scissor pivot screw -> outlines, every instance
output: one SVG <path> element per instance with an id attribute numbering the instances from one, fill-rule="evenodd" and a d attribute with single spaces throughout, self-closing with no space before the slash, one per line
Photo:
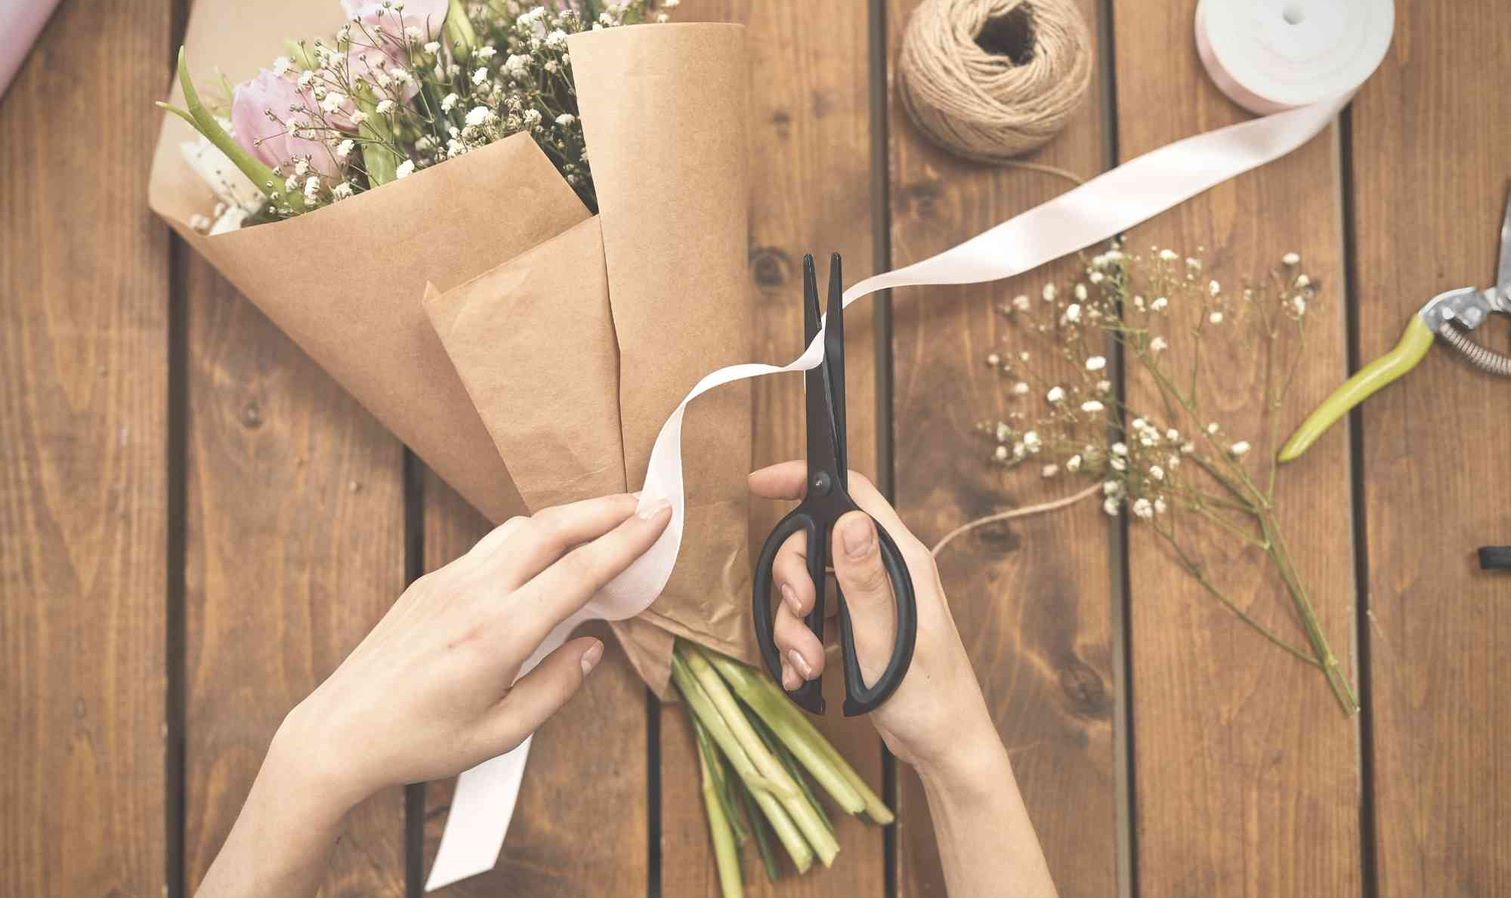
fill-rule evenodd
<path id="1" fill-rule="evenodd" d="M 813 479 L 811 483 L 811 494 L 820 496 L 829 494 L 832 484 L 829 475 L 825 472 L 819 472 Z"/>

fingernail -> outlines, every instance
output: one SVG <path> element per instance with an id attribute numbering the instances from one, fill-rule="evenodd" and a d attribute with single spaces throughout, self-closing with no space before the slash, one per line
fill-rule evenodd
<path id="1" fill-rule="evenodd" d="M 783 664 L 781 670 L 781 684 L 783 689 L 790 692 L 798 687 L 801 683 L 801 681 L 787 664 Z"/>
<path id="2" fill-rule="evenodd" d="M 781 595 L 784 603 L 794 616 L 801 618 L 803 616 L 797 595 L 794 589 L 788 584 L 783 583 L 780 588 Z"/>
<path id="3" fill-rule="evenodd" d="M 637 516 L 643 520 L 651 520 L 655 518 L 664 511 L 670 508 L 670 502 L 665 497 L 654 501 L 648 506 L 637 512 Z"/>
<path id="4" fill-rule="evenodd" d="M 811 667 L 801 654 L 795 649 L 790 649 L 788 652 L 789 661 L 805 680 L 811 678 L 813 674 Z"/>
<path id="5" fill-rule="evenodd" d="M 604 650 L 604 644 L 600 641 L 596 641 L 580 656 L 580 663 L 583 674 L 586 678 L 601 660 Z"/>
<path id="6" fill-rule="evenodd" d="M 853 559 L 862 559 L 868 555 L 874 543 L 874 527 L 870 519 L 863 515 L 855 515 L 844 524 L 842 531 L 842 541 L 847 554 Z"/>

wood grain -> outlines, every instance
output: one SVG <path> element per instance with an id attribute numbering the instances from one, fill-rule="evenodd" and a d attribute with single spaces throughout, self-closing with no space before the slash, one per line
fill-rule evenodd
<path id="1" fill-rule="evenodd" d="M 1352 895 L 1361 892 L 1358 719 L 1344 717 L 1319 673 L 1269 645 L 1185 576 L 1150 532 L 1133 524 L 1129 553 L 1137 866 L 1142 895 Z M 1335 128 L 1284 159 L 1205 193 L 1130 233 L 1128 249 L 1143 252 L 1156 245 L 1189 254 L 1205 249 L 1206 273 L 1232 290 L 1267 275 L 1287 251 L 1298 251 L 1323 289 L 1309 316 L 1307 350 L 1286 412 L 1295 422 L 1334 387 L 1346 368 L 1338 138 Z M 1219 94 L 1201 69 L 1191 37 L 1196 0 L 1164 0 L 1116 10 L 1119 149 L 1128 159 L 1167 142 L 1250 117 Z M 1335 652 L 1352 672 L 1353 573 L 1348 455 L 1340 437 L 1312 450 L 1305 465 L 1282 470 L 1278 484 L 1281 525 Z M 1279 581 L 1258 551 L 1240 552 L 1216 527 L 1187 527 L 1213 575 L 1239 604 L 1298 643 L 1303 640 Z M 1254 460 L 1274 450 L 1262 437 L 1259 355 L 1207 354 L 1201 368 L 1206 415 L 1232 436 L 1255 442 Z M 1201 310 L 1172 305 L 1172 364 L 1182 371 L 1191 341 L 1177 338 Z M 1129 403 L 1147 396 L 1133 380 Z"/>
<path id="2" fill-rule="evenodd" d="M 1511 707 L 1504 692 L 1511 676 L 1511 577 L 1478 570 L 1473 551 L 1482 544 L 1511 544 L 1511 483 L 1506 479 L 1511 393 L 1508 383 L 1472 369 L 1453 350 L 1440 344 L 1411 374 L 1363 406 L 1363 469 L 1374 753 L 1374 822 L 1379 894 L 1386 896 L 1511 894 Z M 1511 171 L 1511 97 L 1504 89 L 1507 58 L 1511 58 L 1511 9 L 1492 0 L 1449 4 L 1401 3 L 1391 52 L 1353 106 L 1352 155 L 1360 359 L 1370 359 L 1392 346 L 1409 318 L 1431 295 L 1455 287 L 1493 284 L 1498 234 Z M 1475 335 L 1504 354 L 1511 348 L 1503 317 Z M 1326 437 L 1336 450 L 1342 434 Z"/>
<path id="3" fill-rule="evenodd" d="M 785 363 L 802 350 L 802 256 L 812 252 L 824 278 L 829 252 L 841 252 L 847 284 L 873 272 L 868 75 L 868 16 L 865 4 L 816 4 L 793 0 L 683 0 L 678 19 L 744 22 L 751 61 L 751 119 L 750 300 L 756 309 L 755 357 Z M 670 897 L 719 894 L 698 782 L 696 754 L 684 707 L 668 704 L 661 713 L 663 891 Z M 747 895 L 881 895 L 885 883 L 883 831 L 842 813 L 835 817 L 841 850 L 834 866 L 768 883 L 752 845 L 746 852 Z M 850 464 L 874 477 L 876 452 L 875 342 L 871 304 L 865 302 L 847 315 L 847 396 Z M 753 452 L 756 467 L 804 455 L 803 379 L 793 375 L 754 381 Z M 881 782 L 881 744 L 869 722 L 839 717 L 842 680 L 837 665 L 825 676 L 830 712 L 819 727 L 878 790 Z M 754 553 L 787 508 L 785 503 L 756 502 L 752 509 L 750 531 Z"/>
<path id="4" fill-rule="evenodd" d="M 167 232 L 146 209 L 146 176 L 157 130 L 150 104 L 162 87 L 172 4 L 160 0 L 127 5 L 63 4 L 0 104 L 0 393 L 0 870 L 0 894 L 10 896 L 111 895 L 157 898 L 166 886 L 165 762 L 167 541 Z"/>
<path id="5" fill-rule="evenodd" d="M 186 519 L 186 630 L 185 869 L 190 890 L 202 878 L 240 809 L 271 737 L 287 711 L 325 678 L 378 620 L 404 588 L 404 532 L 401 446 L 202 259 L 184 252 L 189 323 Z M 401 896 L 405 886 L 403 790 L 387 789 L 353 811 L 332 857 L 323 896 Z"/>
<path id="6" fill-rule="evenodd" d="M 536 733 L 519 801 L 496 868 L 433 894 L 443 896 L 550 895 L 643 895 L 649 879 L 647 704 L 650 696 L 606 626 L 594 624 L 581 631 L 604 640 L 607 653 L 580 692 Z M 435 570 L 467 551 L 489 528 L 486 520 L 428 471 L 424 481 L 424 570 Z M 428 872 L 438 846 L 455 780 L 426 786 L 424 873 Z"/>
<path id="7" fill-rule="evenodd" d="M 1119 676 L 1113 665 L 1113 572 L 1109 566 L 1109 523 L 1093 503 L 976 531 L 952 543 L 938 562 L 951 605 L 1062 896 L 1115 895 L 1118 845 L 1113 720 Z M 1073 259 L 1003 283 L 894 294 L 895 438 L 896 500 L 905 522 L 928 544 L 977 516 L 1070 494 L 1082 484 L 1044 481 L 1034 471 L 1004 477 L 989 463 L 990 447 L 974 430 L 978 420 L 999 420 L 1015 407 L 1002 376 L 984 363 L 989 352 L 1021 348 L 995 308 L 998 303 L 1075 270 Z M 890 95 L 892 263 L 900 266 L 939 252 L 1067 189 L 1068 182 L 1043 173 L 964 162 L 925 141 L 896 99 L 895 71 Z M 923 790 L 917 776 L 903 767 L 898 778 L 902 789 L 899 893 L 906 896 L 946 894 Z M 1031 158 L 1089 177 L 1107 166 L 1100 91 L 1096 88 L 1061 136 Z M 890 59 L 894 61 L 914 0 L 893 0 L 888 4 Z M 1081 11 L 1095 34 L 1099 5 L 1085 1 Z"/>

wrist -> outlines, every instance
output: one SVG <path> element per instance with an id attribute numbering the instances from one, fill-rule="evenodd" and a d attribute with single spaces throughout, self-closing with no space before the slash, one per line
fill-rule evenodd
<path id="1" fill-rule="evenodd" d="M 376 790 L 363 785 L 355 774 L 358 767 L 357 758 L 342 750 L 327 737 L 319 715 L 301 703 L 288 714 L 274 735 L 258 777 L 259 784 L 266 779 L 271 786 L 270 791 L 275 791 L 311 823 L 334 823 Z"/>
<path id="2" fill-rule="evenodd" d="M 999 791 L 1004 783 L 1014 781 L 1011 766 L 1005 749 L 996 733 L 995 728 L 988 725 L 987 730 L 972 737 L 957 739 L 952 749 L 917 764 L 915 768 L 926 789 L 937 794 L 963 798 L 989 795 Z"/>

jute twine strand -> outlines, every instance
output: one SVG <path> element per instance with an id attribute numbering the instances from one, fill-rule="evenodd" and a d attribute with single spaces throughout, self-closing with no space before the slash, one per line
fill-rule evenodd
<path id="1" fill-rule="evenodd" d="M 1089 31 L 1073 0 L 925 0 L 913 13 L 905 33 L 898 63 L 900 97 L 911 118 L 931 140 L 962 156 L 979 161 L 1000 163 L 1039 147 L 1056 135 L 1083 101 L 1091 80 L 1094 58 Z M 1003 18 L 1021 6 L 1027 15 L 1032 38 L 1031 53 L 1020 65 L 1007 55 L 988 52 L 976 40 L 990 20 Z"/>

